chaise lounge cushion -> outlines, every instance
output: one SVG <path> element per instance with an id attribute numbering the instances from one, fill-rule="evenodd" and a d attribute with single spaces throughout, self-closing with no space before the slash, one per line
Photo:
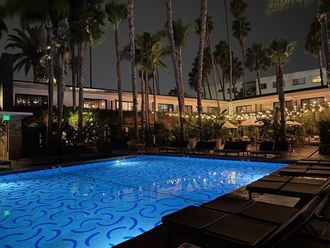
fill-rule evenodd
<path id="1" fill-rule="evenodd" d="M 194 206 L 189 206 L 185 208 L 171 214 L 167 215 L 162 218 L 162 222 L 165 224 L 176 227 L 177 226 L 184 226 L 185 228 L 189 228 L 194 230 L 198 229 L 199 230 L 204 228 L 220 219 L 226 215 L 225 213 L 208 209 L 206 208 L 202 208 Z"/>
<path id="2" fill-rule="evenodd" d="M 251 200 L 242 199 L 226 196 L 222 196 L 220 197 L 215 199 L 209 202 L 203 204 L 200 206 L 211 209 L 225 212 L 230 213 L 237 213 L 239 212 L 253 203 L 253 201 Z"/>

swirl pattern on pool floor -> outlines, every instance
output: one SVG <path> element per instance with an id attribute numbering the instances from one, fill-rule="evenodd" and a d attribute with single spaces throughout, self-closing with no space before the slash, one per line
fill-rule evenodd
<path id="1" fill-rule="evenodd" d="M 152 156 L 137 156 L 137 157 L 78 166 L 4 176 L 0 177 L 0 247 L 12 248 L 29 247 L 55 248 L 78 247 L 110 247 L 136 236 L 160 224 L 161 217 L 189 205 L 197 205 L 234 190 L 284 166 L 283 164 L 188 158 Z"/>

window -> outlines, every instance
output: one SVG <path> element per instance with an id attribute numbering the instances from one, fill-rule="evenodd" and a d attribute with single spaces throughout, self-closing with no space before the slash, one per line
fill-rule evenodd
<path id="1" fill-rule="evenodd" d="M 263 110 L 262 104 L 255 104 L 255 111 L 258 112 L 264 111 Z"/>
<path id="2" fill-rule="evenodd" d="M 262 83 L 261 85 L 261 89 L 267 89 L 267 83 Z"/>
<path id="3" fill-rule="evenodd" d="M 208 112 L 211 113 L 219 113 L 220 109 L 218 107 L 214 107 L 210 106 L 208 108 Z"/>
<path id="4" fill-rule="evenodd" d="M 246 105 L 244 106 L 237 106 L 236 108 L 236 112 L 239 113 L 248 113 L 252 112 L 252 108 L 251 105 Z"/>
<path id="5" fill-rule="evenodd" d="M 285 108 L 289 109 L 287 110 L 292 110 L 294 108 L 294 104 L 293 100 L 289 100 L 291 101 L 285 101 Z M 273 109 L 279 108 L 280 106 L 279 102 L 274 102 L 273 105 Z"/>
<path id="6" fill-rule="evenodd" d="M 192 105 L 185 105 L 184 108 L 186 113 L 192 113 L 193 112 L 192 107 Z"/>
<path id="7" fill-rule="evenodd" d="M 91 99 L 85 98 L 84 101 L 84 108 L 87 109 L 107 109 L 107 107 L 106 100 L 100 99 Z"/>
<path id="8" fill-rule="evenodd" d="M 324 104 L 324 97 L 316 97 L 318 98 L 314 98 L 302 99 L 301 102 L 301 106 L 307 105 L 308 107 L 308 105 L 317 104 Z"/>
<path id="9" fill-rule="evenodd" d="M 312 79 L 312 83 L 321 83 L 321 76 L 320 75 L 318 76 L 313 76 Z"/>
<path id="10" fill-rule="evenodd" d="M 15 105 L 18 106 L 26 106 L 30 107 L 43 106 L 47 106 L 48 104 L 48 98 L 47 96 L 39 95 L 20 94 L 19 94 L 16 94 L 15 97 Z"/>
<path id="11" fill-rule="evenodd" d="M 172 104 L 167 104 L 159 103 L 158 106 L 158 111 L 161 112 L 173 112 L 174 110 L 174 105 Z"/>
<path id="12" fill-rule="evenodd" d="M 133 102 L 129 101 L 122 101 L 122 107 L 123 111 L 133 111 Z M 116 101 L 116 109 L 120 108 L 119 107 L 119 103 L 117 99 Z"/>
<path id="13" fill-rule="evenodd" d="M 305 78 L 302 78 L 298 79 L 294 79 L 292 80 L 292 84 L 293 86 L 300 85 L 304 85 L 306 83 L 306 79 Z"/>

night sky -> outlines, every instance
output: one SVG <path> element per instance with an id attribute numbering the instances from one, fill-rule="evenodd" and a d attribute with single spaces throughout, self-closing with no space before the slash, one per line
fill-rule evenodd
<path id="1" fill-rule="evenodd" d="M 305 8 L 299 7 L 276 14 L 270 17 L 266 15 L 265 8 L 265 0 L 248 0 L 247 18 L 251 23 L 252 30 L 246 40 L 246 49 L 253 43 L 258 43 L 267 44 L 274 38 L 283 38 L 297 42 L 297 48 L 288 65 L 284 67 L 284 72 L 291 72 L 317 68 L 317 61 L 310 55 L 305 53 L 304 48 L 305 38 L 314 14 L 315 6 L 311 5 Z M 108 28 L 103 42 L 93 48 L 93 87 L 116 89 L 114 46 L 114 35 L 112 29 Z M 163 28 L 166 20 L 165 4 L 165 0 L 135 0 L 135 17 L 136 33 L 139 34 L 143 32 L 153 32 Z M 214 23 L 214 30 L 211 36 L 211 42 L 215 45 L 221 40 L 226 40 L 225 31 L 225 21 L 223 1 L 217 0 L 209 0 L 209 14 L 212 18 Z M 192 22 L 199 17 L 200 5 L 200 0 L 173 0 L 174 13 L 174 17 L 183 19 L 184 22 Z M 199 37 L 194 33 L 190 33 L 188 44 L 183 48 L 185 82 L 190 95 L 194 94 L 189 88 L 187 81 L 187 76 L 191 68 L 191 65 L 198 50 Z M 175 84 L 172 71 L 173 71 L 172 65 L 170 59 L 163 60 L 168 65 L 168 70 L 161 72 L 161 93 L 166 94 Z M 130 64 L 126 61 L 122 61 L 122 73 L 125 90 L 131 90 L 130 83 Z M 128 27 L 127 22 L 121 25 L 121 42 L 122 48 L 128 44 Z M 88 53 L 86 53 L 85 60 L 84 78 L 86 85 L 89 85 Z M 240 52 L 238 41 L 232 37 L 232 42 L 235 55 L 240 57 Z M 12 33 L 12 27 L 18 27 L 18 20 L 7 19 L 7 23 L 9 28 L 9 33 Z M 22 80 L 26 79 L 31 81 L 31 76 L 26 78 L 23 73 L 16 73 L 14 78 Z M 2 53 L 6 39 L 5 35 L 0 42 L 0 47 Z M 261 75 L 270 75 L 274 73 L 273 68 Z M 248 73 L 248 79 L 254 79 L 255 75 Z M 70 83 L 70 74 L 67 78 L 67 83 Z M 1 5 L 5 0 L 0 0 Z M 167 39 L 164 39 L 164 43 L 167 43 Z M 6 52 L 12 52 L 11 49 Z"/>

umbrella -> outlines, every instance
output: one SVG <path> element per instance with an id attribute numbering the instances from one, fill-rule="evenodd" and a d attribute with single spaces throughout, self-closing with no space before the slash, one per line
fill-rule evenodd
<path id="1" fill-rule="evenodd" d="M 291 126 L 301 126 L 304 125 L 296 121 L 292 121 L 288 120 L 287 122 L 286 120 L 286 125 Z"/>
<path id="2" fill-rule="evenodd" d="M 262 126 L 265 124 L 261 121 L 257 121 L 257 119 L 252 117 L 251 118 L 247 118 L 249 119 L 243 121 L 241 124 L 241 126 Z"/>
<path id="3" fill-rule="evenodd" d="M 231 129 L 238 129 L 238 127 L 237 126 L 233 124 L 228 121 L 226 121 L 222 126 L 222 128 Z"/>

